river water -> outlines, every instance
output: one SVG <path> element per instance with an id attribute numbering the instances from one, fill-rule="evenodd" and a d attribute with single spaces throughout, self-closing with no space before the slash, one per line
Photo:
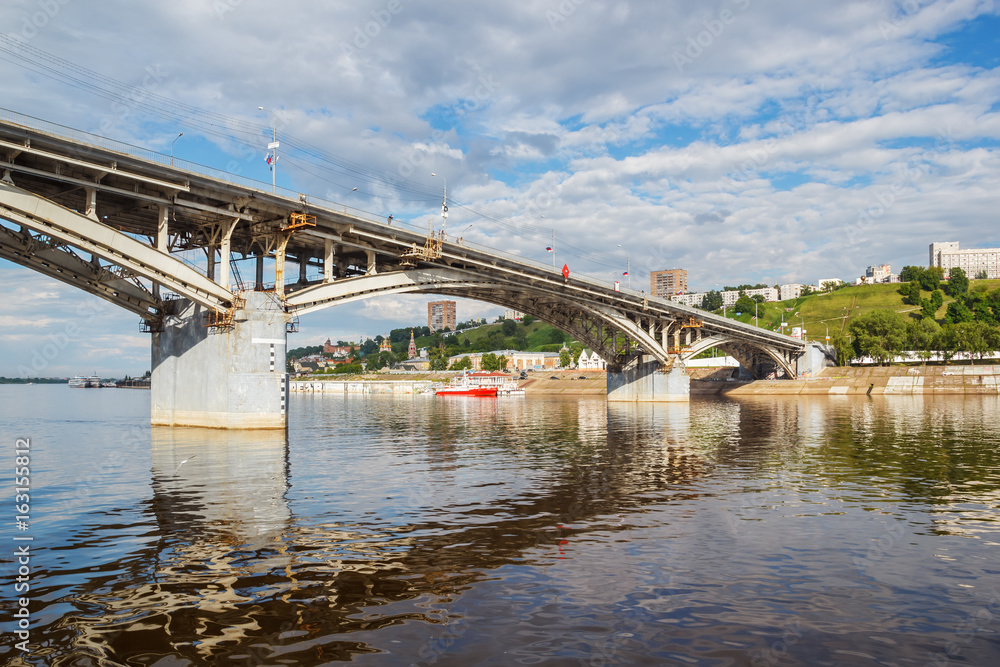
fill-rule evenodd
<path id="1" fill-rule="evenodd" d="M 0 661 L 14 665 L 318 665 L 350 660 L 359 665 L 876 665 L 1000 665 L 1000 397 L 772 397 L 734 400 L 698 398 L 684 405 L 610 405 L 596 398 L 435 399 L 292 394 L 288 433 L 150 428 L 148 391 L 31 386 L 0 386 L 0 430 L 12 469 L 16 438 L 30 438 L 31 504 L 28 530 L 15 529 L 13 480 L 7 475 L 0 547 L 3 620 Z M 31 652 L 18 650 L 12 615 L 21 596 L 29 596 Z M 14 548 L 30 543 L 29 593 L 15 593 Z"/>

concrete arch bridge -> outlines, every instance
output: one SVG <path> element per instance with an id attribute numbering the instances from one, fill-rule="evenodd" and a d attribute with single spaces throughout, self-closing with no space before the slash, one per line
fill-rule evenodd
<path id="1" fill-rule="evenodd" d="M 572 274 L 567 278 L 551 267 L 446 235 L 278 188 L 271 192 L 260 183 L 0 110 L 0 257 L 77 287 L 137 314 L 152 338 L 152 423 L 247 428 L 284 427 L 287 398 L 286 336 L 300 316 L 343 303 L 386 294 L 421 293 L 472 298 L 526 312 L 573 335 L 609 362 L 609 400 L 688 400 L 683 361 L 713 346 L 733 355 L 757 378 L 772 373 L 792 377 L 821 365 L 823 354 L 796 339 L 632 291 L 616 291 L 603 283 Z M 254 274 L 243 277 L 237 269 L 243 259 L 253 262 Z"/>

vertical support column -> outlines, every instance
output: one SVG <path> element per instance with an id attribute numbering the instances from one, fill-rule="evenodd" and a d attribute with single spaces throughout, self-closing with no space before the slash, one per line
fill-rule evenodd
<path id="1" fill-rule="evenodd" d="M 287 234 L 279 234 L 276 249 L 275 287 L 275 292 L 279 298 L 283 298 L 284 294 L 285 264 L 286 254 L 286 249 L 290 236 Z"/>
<path id="2" fill-rule="evenodd" d="M 377 275 L 376 266 L 376 255 L 374 251 L 370 250 L 366 250 L 367 260 L 367 264 L 366 275 Z"/>
<path id="3" fill-rule="evenodd" d="M 160 203 L 158 213 L 158 219 L 156 239 L 156 249 L 163 254 L 169 254 L 169 206 Z M 153 294 L 156 299 L 160 299 L 160 284 L 153 282 Z"/>
<path id="4" fill-rule="evenodd" d="M 330 239 L 326 239 L 324 246 L 324 259 L 323 263 L 324 275 L 324 282 L 328 283 L 332 281 L 333 277 L 334 245 L 333 241 Z"/>
<path id="5" fill-rule="evenodd" d="M 94 188 L 85 188 L 86 202 L 85 211 L 84 215 L 94 221 L 99 221 L 96 209 L 97 190 Z"/>
<path id="6" fill-rule="evenodd" d="M 255 291 L 263 291 L 264 258 L 263 252 L 259 252 L 256 256 L 256 266 L 255 287 Z"/>
<path id="7" fill-rule="evenodd" d="M 669 328 L 670 328 L 669 324 L 664 326 L 661 330 L 661 346 L 665 351 L 669 346 Z"/>
<path id="8" fill-rule="evenodd" d="M 220 249 L 220 285 L 226 289 L 229 289 L 231 242 L 231 237 L 239 220 L 237 217 L 227 228 L 223 236 Z"/>
<path id="9" fill-rule="evenodd" d="M 214 245 L 210 244 L 205 248 L 207 255 L 207 265 L 206 276 L 211 280 L 215 281 L 215 272 L 216 262 L 215 249 Z"/>
<path id="10" fill-rule="evenodd" d="M 299 283 L 304 285 L 307 281 L 307 272 L 309 255 L 303 251 L 298 255 L 299 273 Z"/>
<path id="11" fill-rule="evenodd" d="M 155 425 L 207 427 L 233 429 L 257 429 L 284 428 L 286 424 L 287 389 L 285 316 L 267 294 L 249 292 L 243 312 L 245 316 L 224 330 L 206 328 L 203 324 L 204 308 L 188 301 L 179 301 L 177 311 L 163 331 L 152 335 L 151 423 Z"/>

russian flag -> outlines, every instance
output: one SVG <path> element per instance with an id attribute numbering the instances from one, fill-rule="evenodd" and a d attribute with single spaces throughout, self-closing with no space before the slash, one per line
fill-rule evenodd
<path id="1" fill-rule="evenodd" d="M 551 246 L 547 246 L 546 249 L 546 251 L 551 252 L 553 250 Z"/>
<path id="2" fill-rule="evenodd" d="M 266 157 L 267 164 L 271 165 L 273 161 L 273 157 L 271 153 L 268 153 L 267 158 Z"/>
<path id="3" fill-rule="evenodd" d="M 626 271 L 621 275 L 626 276 L 628 276 L 630 272 Z"/>

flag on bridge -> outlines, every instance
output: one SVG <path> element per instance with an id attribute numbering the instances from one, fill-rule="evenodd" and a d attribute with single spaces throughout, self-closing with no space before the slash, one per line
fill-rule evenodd
<path id="1" fill-rule="evenodd" d="M 626 271 L 621 275 L 626 276 L 628 276 L 630 272 Z"/>
<path id="2" fill-rule="evenodd" d="M 271 165 L 273 162 L 273 155 L 270 153 L 268 153 L 266 158 L 267 164 Z"/>
<path id="3" fill-rule="evenodd" d="M 552 252 L 553 250 L 554 249 L 550 246 L 547 246 L 546 249 L 547 252 Z"/>

